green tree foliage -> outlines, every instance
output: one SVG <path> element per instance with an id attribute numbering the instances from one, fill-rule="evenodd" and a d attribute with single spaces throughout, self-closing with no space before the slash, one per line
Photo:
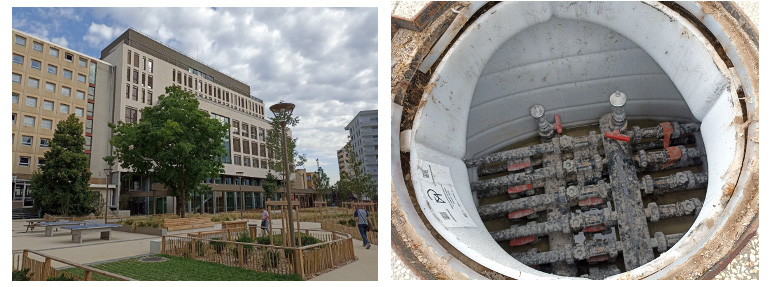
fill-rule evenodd
<path id="1" fill-rule="evenodd" d="M 119 122 L 117 126 L 110 124 L 113 131 L 112 144 L 115 150 L 115 156 L 104 157 L 108 163 L 119 162 L 121 167 L 129 169 L 138 174 L 148 175 L 155 181 L 163 184 L 177 200 L 177 211 L 183 218 L 185 214 L 184 205 L 188 197 L 209 191 L 210 187 L 202 183 L 205 179 L 219 176 L 224 171 L 221 156 L 227 154 L 222 142 L 229 128 L 229 124 L 224 125 L 209 116 L 206 112 L 199 110 L 199 103 L 193 95 L 176 86 L 166 87 L 166 94 L 160 96 L 157 105 L 145 108 L 142 112 L 143 118 L 137 123 L 129 123 Z"/>
<path id="2" fill-rule="evenodd" d="M 291 138 L 290 131 L 290 127 L 293 127 L 299 124 L 299 118 L 284 114 L 280 114 L 270 118 L 271 129 L 267 130 L 266 139 L 267 148 L 269 153 L 268 164 L 270 169 L 277 172 L 282 176 L 284 172 L 283 155 L 282 130 L 280 123 L 282 119 L 286 119 L 286 138 L 287 152 L 290 174 L 296 166 L 303 166 L 306 161 L 306 158 L 304 154 L 300 154 L 295 150 L 297 141 L 297 138 Z"/>
<path id="3" fill-rule="evenodd" d="M 88 182 L 91 176 L 88 156 L 84 152 L 85 139 L 83 135 L 83 125 L 73 113 L 66 119 L 58 123 L 50 148 L 44 155 L 46 162 L 41 168 L 33 173 L 31 181 L 32 196 L 35 207 L 46 213 L 62 215 L 86 215 L 94 211 L 94 193 L 88 188 Z"/>
<path id="4" fill-rule="evenodd" d="M 346 155 L 346 165 L 351 170 L 351 174 L 344 171 L 340 171 L 340 180 L 337 184 L 337 188 L 341 199 L 345 200 L 351 194 L 355 196 L 359 199 L 367 197 L 373 200 L 377 199 L 376 183 L 372 180 L 371 175 L 364 172 L 362 161 L 358 159 L 350 144 L 347 144 L 344 148 Z"/>
<path id="5" fill-rule="evenodd" d="M 266 179 L 262 181 L 262 187 L 264 191 L 266 200 L 271 200 L 274 196 L 278 189 L 277 177 L 270 172 L 267 173 Z"/>
<path id="6" fill-rule="evenodd" d="M 313 188 L 321 194 L 325 196 L 331 191 L 331 187 L 329 181 L 329 177 L 325 173 L 322 167 L 320 167 L 319 161 L 317 158 L 316 160 L 318 167 L 317 172 L 313 175 L 312 180 Z"/>

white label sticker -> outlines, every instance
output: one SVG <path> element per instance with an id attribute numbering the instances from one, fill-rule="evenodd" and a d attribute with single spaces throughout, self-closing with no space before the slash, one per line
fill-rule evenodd
<path id="1" fill-rule="evenodd" d="M 445 166 L 421 160 L 418 169 L 419 174 L 415 176 L 420 182 L 422 196 L 424 197 L 435 217 L 446 227 L 478 227 L 471 218 L 459 199 L 455 190 L 449 168 Z"/>

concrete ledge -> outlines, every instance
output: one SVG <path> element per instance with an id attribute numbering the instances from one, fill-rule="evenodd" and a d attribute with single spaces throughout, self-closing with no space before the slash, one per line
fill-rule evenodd
<path id="1" fill-rule="evenodd" d="M 150 240 L 150 253 L 153 254 L 160 254 L 161 252 L 161 240 L 163 239 L 154 239 Z"/>
<path id="2" fill-rule="evenodd" d="M 119 231 L 133 233 L 147 234 L 150 235 L 163 236 L 167 234 L 167 230 L 166 229 L 147 227 L 138 227 L 135 229 L 131 227 L 133 226 L 127 225 L 123 225 L 123 227 L 113 229 L 116 231 Z"/>

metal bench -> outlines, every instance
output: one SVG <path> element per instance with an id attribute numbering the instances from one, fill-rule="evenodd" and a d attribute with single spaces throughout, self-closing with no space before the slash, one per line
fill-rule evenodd
<path id="1" fill-rule="evenodd" d="M 110 240 L 110 236 L 112 228 L 117 228 L 123 226 L 116 224 L 91 224 L 87 225 L 67 226 L 61 228 L 70 229 L 72 233 L 72 242 L 82 243 L 82 234 L 85 233 L 100 232 L 100 239 L 106 240 Z"/>
<path id="2" fill-rule="evenodd" d="M 53 229 L 55 228 L 67 226 L 72 226 L 83 225 L 87 222 L 83 221 L 59 221 L 57 222 L 44 222 L 38 223 L 38 226 L 41 226 L 46 228 L 45 232 L 45 236 L 50 237 L 54 236 L 53 235 Z"/>

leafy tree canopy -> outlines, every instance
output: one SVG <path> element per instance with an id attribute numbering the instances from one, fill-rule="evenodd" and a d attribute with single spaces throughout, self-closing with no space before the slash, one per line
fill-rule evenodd
<path id="1" fill-rule="evenodd" d="M 268 165 L 271 170 L 278 172 L 278 174 L 283 175 L 284 171 L 283 155 L 282 130 L 280 122 L 285 119 L 286 123 L 286 137 L 287 153 L 290 173 L 293 172 L 295 167 L 299 166 L 303 166 L 306 161 L 306 155 L 297 153 L 296 148 L 297 138 L 291 138 L 290 127 L 293 127 L 299 124 L 299 117 L 293 117 L 287 114 L 279 114 L 268 118 L 272 127 L 266 132 L 266 143 L 269 154 Z"/>
<path id="2" fill-rule="evenodd" d="M 355 153 L 350 144 L 348 144 L 344 147 L 344 151 L 346 154 L 346 164 L 351 172 L 340 171 L 340 180 L 337 184 L 337 188 L 340 195 L 343 200 L 351 194 L 360 199 L 367 197 L 375 201 L 377 197 L 376 183 L 369 174 L 365 173 L 362 162 Z"/>
<path id="3" fill-rule="evenodd" d="M 44 165 L 33 173 L 31 183 L 32 197 L 34 201 L 34 206 L 45 213 L 64 215 L 86 215 L 94 211 L 94 193 L 89 189 L 88 184 L 90 177 L 88 156 L 84 152 L 85 139 L 83 135 L 83 125 L 73 113 L 68 118 L 59 122 L 50 143 L 50 148 L 44 155 L 46 160 Z"/>
<path id="4" fill-rule="evenodd" d="M 104 157 L 110 165 L 117 161 L 121 167 L 132 170 L 137 174 L 146 175 L 163 184 L 173 196 L 179 197 L 177 211 L 183 218 L 185 214 L 184 205 L 187 197 L 209 191 L 209 187 L 203 183 L 204 179 L 219 176 L 224 170 L 221 158 L 226 152 L 223 142 L 229 128 L 229 124 L 223 124 L 198 108 L 199 103 L 195 96 L 176 86 L 166 87 L 166 94 L 160 96 L 156 105 L 142 109 L 142 119 L 137 123 L 119 122 L 117 126 L 110 124 L 113 134 L 111 142 L 115 151 L 113 156 Z"/>

